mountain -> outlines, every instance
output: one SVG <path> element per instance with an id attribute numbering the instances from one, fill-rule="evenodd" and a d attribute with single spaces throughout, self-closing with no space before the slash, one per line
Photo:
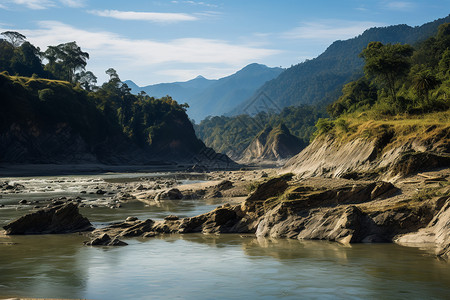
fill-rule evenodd
<path id="1" fill-rule="evenodd" d="M 243 162 L 279 161 L 289 158 L 299 153 L 299 152 L 308 145 L 295 136 L 290 133 L 288 128 L 284 124 L 280 124 L 273 128 L 268 126 L 257 135 L 245 150 L 240 161 Z"/>
<path id="2" fill-rule="evenodd" d="M 201 76 L 191 80 L 184 82 L 164 83 L 142 87 L 139 87 L 131 81 L 124 81 L 131 89 L 134 94 L 144 91 L 150 96 L 159 97 L 169 95 L 180 103 L 186 102 L 190 106 L 187 111 L 190 118 L 199 121 L 210 115 L 222 115 L 231 110 L 253 94 L 262 85 L 266 82 L 278 76 L 284 70 L 281 68 L 271 68 L 264 65 L 253 63 L 245 67 L 232 75 L 216 80 L 208 80 Z"/>
<path id="3" fill-rule="evenodd" d="M 342 85 L 362 75 L 363 60 L 358 56 L 370 41 L 378 41 L 384 43 L 401 43 L 416 44 L 435 34 L 439 25 L 450 21 L 450 16 L 416 27 L 411 27 L 407 25 L 399 25 L 368 29 L 362 34 L 354 38 L 343 41 L 336 41 L 326 49 L 327 50 L 316 58 L 288 68 L 276 78 L 267 82 L 250 97 L 230 112 L 231 116 L 241 114 L 244 108 L 257 102 L 262 95 L 269 99 L 277 107 L 283 108 L 287 106 L 303 104 L 313 104 L 334 101 L 339 96 Z"/>
<path id="4" fill-rule="evenodd" d="M 215 80 L 209 80 L 201 76 L 197 76 L 196 78 L 185 82 L 162 83 L 140 87 L 130 80 L 123 81 L 129 88 L 131 88 L 132 93 L 137 94 L 142 91 L 146 92 L 150 96 L 158 98 L 163 97 L 169 95 L 180 103 L 188 102 L 188 105 L 193 96 L 197 94 L 211 85 Z"/>

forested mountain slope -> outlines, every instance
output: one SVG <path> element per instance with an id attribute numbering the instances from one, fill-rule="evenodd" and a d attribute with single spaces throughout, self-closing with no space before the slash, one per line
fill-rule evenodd
<path id="1" fill-rule="evenodd" d="M 245 106 L 250 104 L 262 91 L 277 105 L 282 108 L 287 106 L 304 104 L 328 103 L 334 101 L 339 96 L 342 85 L 359 77 L 362 73 L 363 59 L 358 56 L 364 48 L 372 41 L 378 41 L 384 43 L 405 43 L 413 45 L 435 34 L 440 25 L 450 21 L 450 16 L 415 27 L 400 25 L 369 29 L 359 36 L 343 41 L 337 41 L 328 47 L 326 51 L 317 57 L 294 66 L 287 69 L 276 78 L 267 82 L 252 96 L 231 112 L 232 115 L 240 114 Z"/>

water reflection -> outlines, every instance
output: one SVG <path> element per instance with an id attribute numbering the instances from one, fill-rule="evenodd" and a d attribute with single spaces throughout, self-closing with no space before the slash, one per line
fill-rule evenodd
<path id="1" fill-rule="evenodd" d="M 276 298 L 372 298 L 395 299 L 407 297 L 418 298 L 445 298 L 450 292 L 450 271 L 449 264 L 435 259 L 414 248 L 407 248 L 390 244 L 342 246 L 336 243 L 309 241 L 261 239 L 236 235 L 193 235 L 170 235 L 163 237 L 147 239 L 140 238 L 126 240 L 130 246 L 114 248 L 81 246 L 84 237 L 77 235 L 51 236 L 30 236 L 0 237 L 0 296 L 54 297 L 102 299 L 148 299 L 150 294 L 153 299 L 181 298 L 186 299 Z M 7 245 L 3 242 L 18 243 L 14 245 Z"/>
<path id="2" fill-rule="evenodd" d="M 0 296 L 10 296 L 25 295 L 37 297 L 44 297 L 50 294 L 56 297 L 67 297 L 69 294 L 80 298 L 86 286 L 86 274 L 87 270 L 84 265 L 79 263 L 79 254 L 84 237 L 73 235 L 37 235 L 35 236 L 26 236 L 0 237 L 0 286 Z"/>

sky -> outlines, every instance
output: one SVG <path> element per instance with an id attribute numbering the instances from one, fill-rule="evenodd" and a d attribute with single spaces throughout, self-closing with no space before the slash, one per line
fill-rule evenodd
<path id="1" fill-rule="evenodd" d="M 26 36 L 27 40 L 44 51 L 50 46 L 74 41 L 91 56 L 85 69 L 92 71 L 101 83 L 109 79 L 104 70 L 113 67 L 122 80 L 131 80 L 141 86 L 163 82 L 185 81 L 201 75 L 210 79 L 217 79 L 231 74 L 251 63 L 259 63 L 274 67 L 288 67 L 318 56 L 335 40 L 344 40 L 362 34 L 367 28 L 403 24 L 418 26 L 450 14 L 450 0 L 307 0 L 280 0 L 276 1 L 260 0 L 169 0 L 165 1 L 107 0 L 0 0 L 0 31 L 18 31 Z"/>

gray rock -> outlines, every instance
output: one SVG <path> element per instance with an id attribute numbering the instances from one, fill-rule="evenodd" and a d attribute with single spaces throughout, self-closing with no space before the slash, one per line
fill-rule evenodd
<path id="1" fill-rule="evenodd" d="M 93 229 L 92 225 L 87 218 L 83 217 L 79 212 L 77 204 L 72 203 L 68 203 L 64 205 L 54 206 L 48 208 L 44 208 L 21 217 L 16 220 L 11 222 L 3 227 L 8 235 L 37 234 L 52 234 L 69 233 L 94 230 Z"/>
<path id="2" fill-rule="evenodd" d="M 111 238 L 107 233 L 103 234 L 99 237 L 95 238 L 92 240 L 88 242 L 84 242 L 85 245 L 92 246 L 123 246 L 128 245 L 128 244 L 118 239 L 116 238 L 118 237 Z"/>
<path id="3" fill-rule="evenodd" d="M 181 200 L 183 197 L 183 195 L 178 189 L 174 188 L 172 189 L 158 193 L 155 198 L 156 201 L 163 200 Z"/>

